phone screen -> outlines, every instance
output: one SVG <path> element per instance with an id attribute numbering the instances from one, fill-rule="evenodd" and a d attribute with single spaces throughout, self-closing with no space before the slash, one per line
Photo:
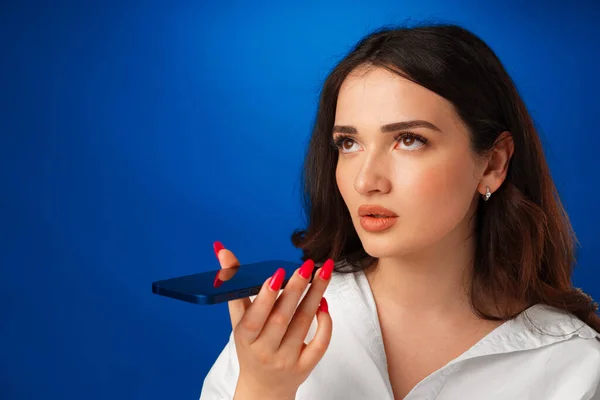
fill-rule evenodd
<path id="1" fill-rule="evenodd" d="M 242 265 L 238 267 L 205 272 L 157 281 L 152 283 L 152 291 L 156 294 L 192 303 L 205 305 L 214 304 L 251 296 L 258 294 L 264 282 L 275 273 L 278 268 L 284 268 L 286 272 L 282 288 L 284 288 L 288 280 L 301 265 L 294 262 L 278 260 L 270 260 Z M 217 275 L 222 282 L 219 287 L 213 286 Z"/>

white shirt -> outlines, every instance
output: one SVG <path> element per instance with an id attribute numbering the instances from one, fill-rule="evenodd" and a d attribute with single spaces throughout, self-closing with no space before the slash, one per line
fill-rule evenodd
<path id="1" fill-rule="evenodd" d="M 495 329 L 464 353 L 418 383 L 404 400 L 451 400 L 600 400 L 600 334 L 573 316 L 544 305 L 536 305 Z M 334 273 L 325 294 L 333 323 L 332 337 L 326 353 L 308 378 L 298 389 L 296 400 L 394 400 L 388 373 L 386 357 L 376 307 L 369 283 L 364 272 Z M 229 400 L 233 398 L 239 371 L 233 334 L 205 378 L 199 400 Z M 317 325 L 315 318 L 305 341 L 312 340 Z M 535 327 L 528 323 L 529 318 Z"/>

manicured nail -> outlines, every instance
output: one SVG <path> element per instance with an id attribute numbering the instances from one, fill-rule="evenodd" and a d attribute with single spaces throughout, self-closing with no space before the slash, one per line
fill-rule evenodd
<path id="1" fill-rule="evenodd" d="M 321 279 L 326 280 L 328 280 L 331 276 L 333 270 L 334 264 L 333 260 L 332 259 L 328 259 L 323 265 L 320 274 Z"/>
<path id="2" fill-rule="evenodd" d="M 274 274 L 272 277 L 269 285 L 272 290 L 276 291 L 280 290 L 281 287 L 284 279 L 285 274 L 285 270 L 283 268 L 279 268 Z"/>
<path id="3" fill-rule="evenodd" d="M 217 272 L 213 285 L 213 287 L 217 288 L 220 287 L 223 282 L 223 281 L 219 279 L 219 272 Z"/>
<path id="4" fill-rule="evenodd" d="M 315 265 L 313 260 L 309 259 L 304 262 L 299 271 L 299 273 L 303 278 L 308 279 L 311 277 L 313 270 Z"/>
<path id="5" fill-rule="evenodd" d="M 320 302 L 318 310 L 324 312 L 328 313 L 328 304 L 325 298 L 326 297 L 322 297 L 322 298 Z"/>
<path id="6" fill-rule="evenodd" d="M 217 258 L 218 260 L 218 255 L 220 251 L 220 250 L 224 249 L 224 247 L 222 243 L 218 241 L 215 241 L 213 244 L 214 251 Z"/>

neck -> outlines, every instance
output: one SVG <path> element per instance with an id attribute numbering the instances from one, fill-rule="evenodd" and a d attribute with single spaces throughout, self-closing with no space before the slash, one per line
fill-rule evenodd
<path id="1" fill-rule="evenodd" d="M 431 317 L 435 319 L 442 317 L 454 318 L 458 315 L 472 316 L 469 288 L 475 243 L 473 236 L 466 235 L 462 232 L 455 232 L 433 248 L 428 248 L 416 254 L 381 258 L 365 271 L 377 304 L 392 309 L 397 316 L 404 315 L 419 319 Z"/>

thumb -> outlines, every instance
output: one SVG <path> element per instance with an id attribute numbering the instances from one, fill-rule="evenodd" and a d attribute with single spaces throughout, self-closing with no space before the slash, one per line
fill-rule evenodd
<path id="1" fill-rule="evenodd" d="M 222 269 L 216 278 L 215 283 L 219 280 L 222 282 L 231 279 L 239 269 L 240 263 L 234 253 L 227 249 L 219 242 L 215 242 L 213 246 L 218 260 Z M 242 318 L 246 310 L 251 304 L 250 298 L 242 298 L 229 301 L 228 305 L 232 327 L 233 330 Z"/>

